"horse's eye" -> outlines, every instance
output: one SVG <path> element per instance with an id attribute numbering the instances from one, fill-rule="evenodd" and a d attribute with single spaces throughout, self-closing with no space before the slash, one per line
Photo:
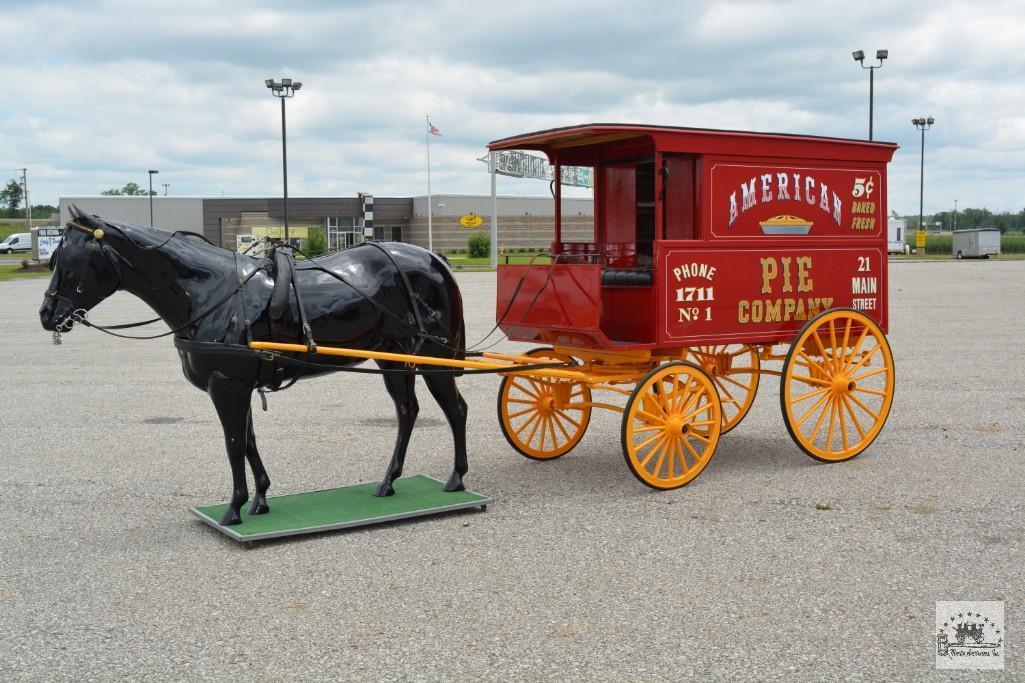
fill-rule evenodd
<path id="1" fill-rule="evenodd" d="M 81 294 L 83 293 L 83 291 L 80 283 L 76 287 L 76 293 Z"/>

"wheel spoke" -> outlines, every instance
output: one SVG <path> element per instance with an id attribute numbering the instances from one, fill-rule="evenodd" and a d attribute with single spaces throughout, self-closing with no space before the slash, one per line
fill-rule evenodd
<path id="1" fill-rule="evenodd" d="M 835 322 L 833 318 L 829 318 L 829 326 L 831 346 L 831 350 L 833 354 L 832 361 L 832 365 L 834 372 L 838 370 L 837 345 L 835 326 Z"/>
<path id="2" fill-rule="evenodd" d="M 848 412 L 861 438 L 865 439 L 865 432 L 857 418 L 855 413 L 850 404 L 848 396 L 844 395 L 843 398 L 844 405 Z"/>
<path id="3" fill-rule="evenodd" d="M 519 383 L 514 379 L 511 382 L 512 385 L 524 393 L 536 399 L 540 396 L 534 391 Z"/>
<path id="4" fill-rule="evenodd" d="M 841 371 L 845 368 L 848 359 L 846 355 L 847 345 L 849 338 L 850 329 L 851 329 L 852 318 L 847 317 L 842 344 L 840 361 L 837 367 L 837 371 Z"/>
<path id="5" fill-rule="evenodd" d="M 859 387 L 855 387 L 855 391 L 862 392 L 883 397 L 888 396 L 887 392 Z"/>
<path id="6" fill-rule="evenodd" d="M 828 387 L 832 386 L 830 382 L 812 377 L 803 375 L 799 375 L 793 374 L 790 378 L 809 384 L 813 384 L 819 386 L 824 386 Z"/>
<path id="7" fill-rule="evenodd" d="M 518 399 L 508 398 L 505 402 L 512 403 L 524 404 L 537 405 L 537 399 L 530 400 L 522 399 Z"/>
<path id="8" fill-rule="evenodd" d="M 727 396 L 727 401 L 736 405 L 739 409 L 742 405 L 729 391 L 720 381 L 723 378 L 721 377 L 715 377 L 714 380 L 719 390 L 720 390 Z"/>
<path id="9" fill-rule="evenodd" d="M 661 416 L 657 416 L 642 410 L 638 410 L 636 415 L 646 422 L 664 424 L 665 418 Z"/>
<path id="10" fill-rule="evenodd" d="M 707 411 L 711 409 L 713 405 L 711 401 L 707 401 L 705 404 L 700 406 L 693 411 L 682 418 L 685 422 L 690 420 L 690 419 L 703 412 Z"/>
<path id="11" fill-rule="evenodd" d="M 666 434 L 662 434 L 660 439 L 649 451 L 643 460 L 639 462 L 639 467 L 645 470 L 648 463 L 660 449 L 660 448 L 668 437 Z M 634 450 L 640 455 L 640 447 Z"/>
<path id="12" fill-rule="evenodd" d="M 852 381 L 856 382 L 866 378 L 886 372 L 887 368 L 884 366 L 855 377 L 852 377 Z M 858 390 L 857 386 L 855 390 Z"/>
<path id="13" fill-rule="evenodd" d="M 534 406 L 529 408 L 525 409 L 516 413 L 512 413 L 508 415 L 509 420 L 537 410 Z"/>
<path id="14" fill-rule="evenodd" d="M 581 423 L 566 415 L 564 411 L 556 411 L 555 415 L 556 414 L 570 423 L 578 429 L 581 427 Z M 577 410 L 583 410 L 583 408 L 571 408 Z"/>
<path id="15" fill-rule="evenodd" d="M 694 430 L 688 431 L 688 435 L 698 439 L 703 442 L 707 444 L 711 444 L 711 439 L 701 434 Z"/>
<path id="16" fill-rule="evenodd" d="M 665 431 L 661 430 L 659 433 L 648 438 L 639 444 L 636 445 L 635 448 L 638 452 L 645 447 L 650 444 L 657 439 L 665 436 Z"/>
<path id="17" fill-rule="evenodd" d="M 823 423 L 826 413 L 826 408 L 823 408 L 814 427 L 808 442 L 813 444 Z M 832 396 L 826 395 L 829 400 L 829 408 L 831 413 L 832 405 Z"/>
<path id="18" fill-rule="evenodd" d="M 879 413 L 873 411 L 855 396 L 851 394 L 847 397 L 876 420 L 880 419 L 879 418 Z"/>
<path id="19" fill-rule="evenodd" d="M 827 386 L 822 388 L 811 391 L 791 400 L 790 405 L 792 406 L 798 403 L 807 399 L 815 396 L 820 395 L 830 390 Z"/>
<path id="20" fill-rule="evenodd" d="M 830 376 L 834 373 L 828 371 L 820 364 L 810 356 L 802 351 L 799 351 L 799 357 L 808 361 L 808 365 L 805 367 L 813 367 L 821 372 L 824 376 Z"/>
<path id="21" fill-rule="evenodd" d="M 664 426 L 656 426 L 634 427 L 632 431 L 636 434 L 658 430 L 664 430 Z"/>
<path id="22" fill-rule="evenodd" d="M 856 357 L 869 330 L 867 326 L 863 326 L 862 331 L 850 354 L 847 358 L 851 361 Z M 851 370 L 848 365 L 844 372 L 850 372 Z"/>
<path id="23" fill-rule="evenodd" d="M 799 429 L 811 414 L 815 412 L 824 402 L 828 400 L 830 395 L 826 393 L 793 425 Z"/>
<path id="24" fill-rule="evenodd" d="M 531 430 L 529 435 L 525 441 L 528 446 L 533 443 L 533 439 L 537 431 L 538 427 L 543 424 L 543 419 L 539 418 Z M 542 444 L 543 442 L 543 429 L 542 431 Z"/>
<path id="25" fill-rule="evenodd" d="M 727 375 L 718 375 L 717 379 L 725 380 L 735 385 L 748 391 L 750 390 L 750 386 L 740 382 Z"/>
<path id="26" fill-rule="evenodd" d="M 654 470 L 652 473 L 657 478 L 659 478 L 659 473 L 662 467 L 667 450 L 671 447 L 671 437 L 659 448 L 659 454 L 655 464 Z"/>
<path id="27" fill-rule="evenodd" d="M 847 428 L 844 411 L 840 400 L 836 400 L 836 409 L 839 419 L 839 424 L 843 449 L 845 451 L 847 451 L 849 447 L 848 442 Z"/>
<path id="28" fill-rule="evenodd" d="M 557 426 L 564 436 L 567 442 L 572 438 L 559 419 L 559 413 L 553 413 L 551 417 L 553 425 Z M 554 436 L 554 429 L 553 431 L 553 438 Z"/>
<path id="29" fill-rule="evenodd" d="M 684 437 L 682 440 L 683 444 L 691 454 L 694 459 L 696 464 L 701 464 L 702 459 L 698 453 L 689 443 Z"/>
<path id="30" fill-rule="evenodd" d="M 536 420 L 540 418 L 540 412 L 536 412 L 515 430 L 515 435 L 518 439 L 524 430 L 525 431 L 528 426 Z M 529 438 L 526 442 L 529 443 Z"/>
<path id="31" fill-rule="evenodd" d="M 853 365 L 849 368 L 848 373 L 852 373 L 865 364 L 871 357 L 873 355 L 883 347 L 879 344 L 863 355 L 861 359 L 857 363 Z"/>
<path id="32" fill-rule="evenodd" d="M 832 450 L 832 440 L 836 414 L 836 400 L 835 396 L 832 402 L 831 401 L 829 424 L 827 432 L 826 445 L 825 450 L 830 451 Z"/>

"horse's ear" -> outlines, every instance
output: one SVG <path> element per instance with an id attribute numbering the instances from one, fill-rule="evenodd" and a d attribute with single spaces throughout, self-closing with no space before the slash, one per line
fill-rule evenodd
<path id="1" fill-rule="evenodd" d="M 77 205 L 71 204 L 69 207 L 69 212 L 72 218 L 76 219 L 80 218 L 82 214 Z"/>

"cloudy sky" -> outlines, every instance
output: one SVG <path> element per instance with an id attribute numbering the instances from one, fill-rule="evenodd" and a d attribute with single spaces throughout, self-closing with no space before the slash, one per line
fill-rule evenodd
<path id="1" fill-rule="evenodd" d="M 918 115 L 934 115 L 937 124 L 926 134 L 926 213 L 960 206 L 1020 211 L 1025 203 L 1025 3 L 863 2 L 572 2 L 520 0 L 493 7 L 480 2 L 216 2 L 192 0 L 2 3 L 0 51 L 7 83 L 0 105 L 0 181 L 15 176 L 14 168 L 28 167 L 33 202 L 55 203 L 59 196 L 90 194 L 131 181 L 146 184 L 146 169 L 157 168 L 173 195 L 262 196 L 281 194 L 279 104 L 262 85 L 265 78 L 293 77 L 305 85 L 288 105 L 290 193 L 294 196 L 410 195 L 426 193 L 425 114 L 444 133 L 430 145 L 434 192 L 488 193 L 489 179 L 480 157 L 488 141 L 522 132 L 586 122 L 632 122 L 866 138 L 868 114 L 868 76 L 851 57 L 851 50 L 889 49 L 890 58 L 876 74 L 875 138 L 901 144 L 890 170 L 890 209 L 917 214 L 920 136 L 909 121 Z M 546 194 L 545 184 L 501 179 L 500 193 Z"/>

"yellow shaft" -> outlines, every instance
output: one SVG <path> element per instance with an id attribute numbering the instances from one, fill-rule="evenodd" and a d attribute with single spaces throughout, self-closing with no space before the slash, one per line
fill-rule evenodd
<path id="1" fill-rule="evenodd" d="M 467 369 L 505 370 L 509 374 L 526 374 L 545 377 L 558 377 L 586 381 L 586 375 L 577 371 L 557 369 L 538 369 L 518 372 L 515 364 L 471 360 L 467 359 L 461 360 L 364 350 L 317 346 L 317 354 L 356 358 L 367 360 L 379 360 L 405 363 L 415 365 L 427 365 Z M 305 345 L 268 342 L 251 342 L 250 349 L 300 353 L 306 353 L 310 350 Z M 539 358 L 531 360 L 543 365 L 548 359 Z"/>

